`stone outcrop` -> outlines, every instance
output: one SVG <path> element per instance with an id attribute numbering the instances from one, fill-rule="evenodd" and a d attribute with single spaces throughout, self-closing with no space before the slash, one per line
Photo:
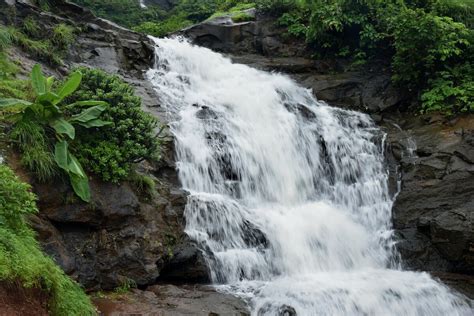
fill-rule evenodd
<path id="1" fill-rule="evenodd" d="M 391 126 L 388 141 L 391 145 L 393 153 L 400 163 L 401 188 L 393 209 L 393 222 L 399 238 L 398 248 L 408 267 L 419 270 L 444 271 L 470 274 L 474 274 L 474 117 L 469 115 L 446 122 L 435 116 L 429 116 L 407 119 L 401 122 L 403 130 Z"/>

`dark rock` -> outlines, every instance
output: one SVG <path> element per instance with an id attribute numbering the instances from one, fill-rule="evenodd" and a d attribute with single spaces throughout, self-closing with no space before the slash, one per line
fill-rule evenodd
<path id="1" fill-rule="evenodd" d="M 405 145 L 402 140 L 407 137 L 399 130 L 389 134 L 389 141 L 393 147 L 403 152 L 396 154 L 400 162 L 402 187 L 393 207 L 393 223 L 398 232 L 398 248 L 408 267 L 419 270 L 440 271 L 463 273 L 473 273 L 474 259 L 474 196 L 474 166 L 472 162 L 474 157 L 472 138 L 474 134 L 474 121 L 472 116 L 467 116 L 450 125 L 437 121 L 426 124 L 426 120 L 415 118 L 404 121 L 417 147 L 411 158 L 403 154 Z"/>
<path id="2" fill-rule="evenodd" d="M 284 32 L 284 28 L 278 26 L 272 18 L 257 16 L 255 21 L 244 22 L 240 23 L 234 23 L 230 17 L 223 17 L 212 19 L 190 27 L 180 32 L 196 44 L 202 46 L 218 51 L 235 55 L 250 54 L 259 54 L 267 56 L 302 56 L 306 51 L 306 47 L 304 43 L 282 36 Z"/>
<path id="3" fill-rule="evenodd" d="M 279 316 L 295 316 L 297 315 L 296 311 L 293 307 L 285 305 L 284 305 L 280 307 L 278 313 Z"/>
<path id="4" fill-rule="evenodd" d="M 166 266 L 161 270 L 159 280 L 167 282 L 177 282 L 181 283 L 185 282 L 190 283 L 210 283 L 211 279 L 210 272 L 202 251 L 195 242 L 191 241 L 189 238 L 185 238 L 181 244 L 175 248 L 170 260 L 166 262 Z"/>

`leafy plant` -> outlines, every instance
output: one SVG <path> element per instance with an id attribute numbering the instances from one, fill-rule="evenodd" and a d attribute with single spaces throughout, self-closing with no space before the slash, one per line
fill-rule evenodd
<path id="1" fill-rule="evenodd" d="M 102 127 L 112 123 L 98 118 L 106 108 L 106 102 L 94 100 L 86 100 L 64 105 L 63 100 L 77 89 L 81 82 L 82 75 L 78 70 L 70 75 L 67 81 L 57 89 L 53 90 L 54 77 L 45 78 L 39 65 L 34 65 L 31 75 L 31 80 L 36 99 L 32 102 L 25 100 L 8 98 L 0 100 L 0 110 L 6 113 L 15 126 L 29 126 L 46 131 L 51 131 L 54 135 L 54 159 L 58 167 L 64 170 L 68 175 L 72 186 L 76 194 L 87 203 L 90 199 L 90 191 L 87 176 L 78 160 L 70 151 L 68 140 L 74 140 L 76 132 L 74 124 L 85 128 Z M 76 115 L 68 116 L 67 111 L 82 108 Z M 27 137 L 33 135 L 24 130 L 20 135 Z M 37 139 L 32 143 L 38 143 Z"/>
<path id="2" fill-rule="evenodd" d="M 391 23 L 391 27 L 394 39 L 395 54 L 393 58 L 392 66 L 395 72 L 394 77 L 395 81 L 412 88 L 425 85 L 428 79 L 433 77 L 437 71 L 443 70 L 446 65 L 451 65 L 461 58 L 467 46 L 470 44 L 467 38 L 469 33 L 467 28 L 461 23 L 454 22 L 451 18 L 436 16 L 419 9 L 406 9 L 393 19 Z"/>

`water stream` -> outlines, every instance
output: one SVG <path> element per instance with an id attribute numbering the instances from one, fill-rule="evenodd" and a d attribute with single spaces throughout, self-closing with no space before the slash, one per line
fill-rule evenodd
<path id="1" fill-rule="evenodd" d="M 177 164 L 183 187 L 191 193 L 185 210 L 187 234 L 197 241 L 206 255 L 214 283 L 218 289 L 248 299 L 254 315 L 277 315 L 294 311 L 299 315 L 470 315 L 472 311 L 464 299 L 424 273 L 402 271 L 397 263 L 391 229 L 391 211 L 393 200 L 388 191 L 388 174 L 384 161 L 384 135 L 366 114 L 334 108 L 315 99 L 310 91 L 301 87 L 284 75 L 268 73 L 232 62 L 221 55 L 179 39 L 154 39 L 156 43 L 157 65 L 147 74 L 171 118 L 170 127 L 176 138 Z"/>

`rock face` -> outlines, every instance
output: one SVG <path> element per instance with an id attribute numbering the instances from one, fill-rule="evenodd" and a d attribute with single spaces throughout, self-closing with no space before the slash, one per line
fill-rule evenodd
<path id="1" fill-rule="evenodd" d="M 459 117 L 451 122 L 438 121 L 435 116 L 404 120 L 402 127 L 407 130 L 389 133 L 389 139 L 395 156 L 400 161 L 401 181 L 401 190 L 396 200 L 393 211 L 393 222 L 400 240 L 398 247 L 408 267 L 421 270 L 458 272 L 470 274 L 474 273 L 474 116 Z M 411 139 L 412 149 L 407 151 L 406 139 Z"/>
<path id="2" fill-rule="evenodd" d="M 472 114 L 449 122 L 435 116 L 414 117 L 413 112 L 407 110 L 410 106 L 410 100 L 391 84 L 390 70 L 386 60 L 372 62 L 361 69 L 355 70 L 344 60 L 311 60 L 302 43 L 285 37 L 282 30 L 274 25 L 274 20 L 257 16 L 256 22 L 234 23 L 228 20 L 213 20 L 187 29 L 183 32 L 196 43 L 226 53 L 236 62 L 244 63 L 256 68 L 287 73 L 299 82 L 312 90 L 317 98 L 335 106 L 366 112 L 387 132 L 387 161 L 391 174 L 391 192 L 397 194 L 397 181 L 400 181 L 400 190 L 393 209 L 393 221 L 398 243 L 398 248 L 407 268 L 423 270 L 473 274 L 474 259 L 474 118 Z"/>

